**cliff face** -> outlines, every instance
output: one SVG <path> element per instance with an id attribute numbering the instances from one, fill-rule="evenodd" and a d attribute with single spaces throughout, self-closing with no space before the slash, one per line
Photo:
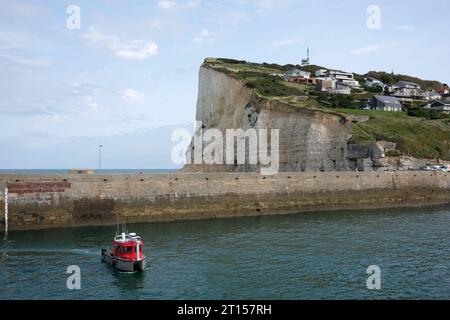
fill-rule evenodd
<path id="1" fill-rule="evenodd" d="M 248 88 L 241 82 L 221 72 L 202 66 L 200 70 L 196 120 L 201 122 L 203 132 L 208 129 L 218 129 L 226 136 L 225 129 L 240 129 L 247 130 L 253 128 L 258 130 L 263 129 L 279 129 L 279 171 L 283 172 L 322 171 L 340 171 L 349 170 L 352 166 L 352 162 L 348 158 L 348 148 L 347 143 L 350 136 L 351 122 L 344 116 L 323 111 L 300 108 L 295 108 L 275 100 L 269 100 L 259 97 L 252 89 Z M 183 171 L 212 172 L 257 171 L 263 167 L 267 167 L 258 160 L 258 164 L 254 165 L 244 164 L 220 165 L 194 164 L 186 165 Z M 191 153 L 196 149 L 192 141 L 190 148 Z M 246 151 L 247 157 L 249 152 L 247 146 Z M 270 143 L 270 137 L 266 140 Z M 204 148 L 207 143 L 203 143 Z"/>

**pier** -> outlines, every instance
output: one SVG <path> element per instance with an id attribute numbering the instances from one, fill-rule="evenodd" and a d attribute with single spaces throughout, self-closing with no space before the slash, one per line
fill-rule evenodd
<path id="1" fill-rule="evenodd" d="M 78 175 L 0 174 L 0 207 L 5 208 L 4 188 L 8 188 L 9 230 L 20 230 L 99 225 L 115 225 L 117 218 L 130 223 L 219 218 L 243 216 L 252 216 L 349 209 L 423 206 L 428 205 L 450 203 L 450 175 L 445 172 L 426 172 L 407 171 L 403 172 L 328 172 L 282 173 L 272 176 L 264 176 L 253 173 L 163 174 L 108 174 Z M 4 214 L 1 214 L 0 223 L 1 230 L 5 229 Z"/>

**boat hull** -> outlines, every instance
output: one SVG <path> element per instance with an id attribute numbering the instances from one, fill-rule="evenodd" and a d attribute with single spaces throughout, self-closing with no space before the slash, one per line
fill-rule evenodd
<path id="1" fill-rule="evenodd" d="M 137 261 L 127 260 L 121 259 L 112 255 L 112 254 L 107 252 L 107 250 L 103 249 L 102 252 L 102 261 L 103 261 L 111 265 L 115 268 L 121 271 L 126 272 L 130 272 L 141 271 L 145 270 L 147 265 L 146 259 L 145 255 L 141 260 Z"/>

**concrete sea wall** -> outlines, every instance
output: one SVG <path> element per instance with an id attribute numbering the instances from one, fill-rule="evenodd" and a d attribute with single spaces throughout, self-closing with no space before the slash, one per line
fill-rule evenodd
<path id="1" fill-rule="evenodd" d="M 105 175 L 0 175 L 0 229 L 4 229 L 4 188 L 8 186 L 9 224 L 10 230 L 41 229 L 48 228 L 93 225 L 114 225 L 118 217 L 130 223 L 214 218 L 221 217 L 267 215 L 325 210 L 415 206 L 450 203 L 450 176 L 446 173 L 412 172 L 331 172 L 283 173 L 273 176 L 263 176 L 252 173 L 236 173 L 128 175 L 123 174 Z"/>

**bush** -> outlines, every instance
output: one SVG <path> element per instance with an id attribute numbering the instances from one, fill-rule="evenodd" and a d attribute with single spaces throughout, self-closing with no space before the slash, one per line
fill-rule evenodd
<path id="1" fill-rule="evenodd" d="M 244 60 L 239 60 L 223 58 L 218 58 L 217 60 L 223 63 L 234 64 L 245 64 L 248 62 Z"/>
<path id="2" fill-rule="evenodd" d="M 396 157 L 401 156 L 401 152 L 398 150 L 389 150 L 386 152 L 386 156 L 392 157 Z"/>
<path id="3" fill-rule="evenodd" d="M 371 87 L 363 86 L 364 90 L 368 92 L 375 93 L 383 93 L 384 91 L 384 89 L 383 88 L 379 86 Z"/>
<path id="4" fill-rule="evenodd" d="M 407 113 L 409 116 L 418 117 L 422 117 L 428 119 L 430 119 L 430 113 L 429 111 L 422 108 L 409 108 L 407 112 Z"/>
<path id="5" fill-rule="evenodd" d="M 425 118 L 425 119 L 430 120 L 445 119 L 449 117 L 449 116 L 443 113 L 436 110 L 425 109 L 421 108 L 409 108 L 407 113 L 409 116 Z"/>
<path id="6" fill-rule="evenodd" d="M 245 86 L 247 87 L 256 89 L 259 93 L 265 96 L 272 97 L 296 96 L 305 95 L 305 92 L 297 88 L 292 87 L 288 87 L 282 84 L 276 77 L 267 76 L 265 77 L 260 77 L 256 79 L 249 80 L 245 82 Z"/>

